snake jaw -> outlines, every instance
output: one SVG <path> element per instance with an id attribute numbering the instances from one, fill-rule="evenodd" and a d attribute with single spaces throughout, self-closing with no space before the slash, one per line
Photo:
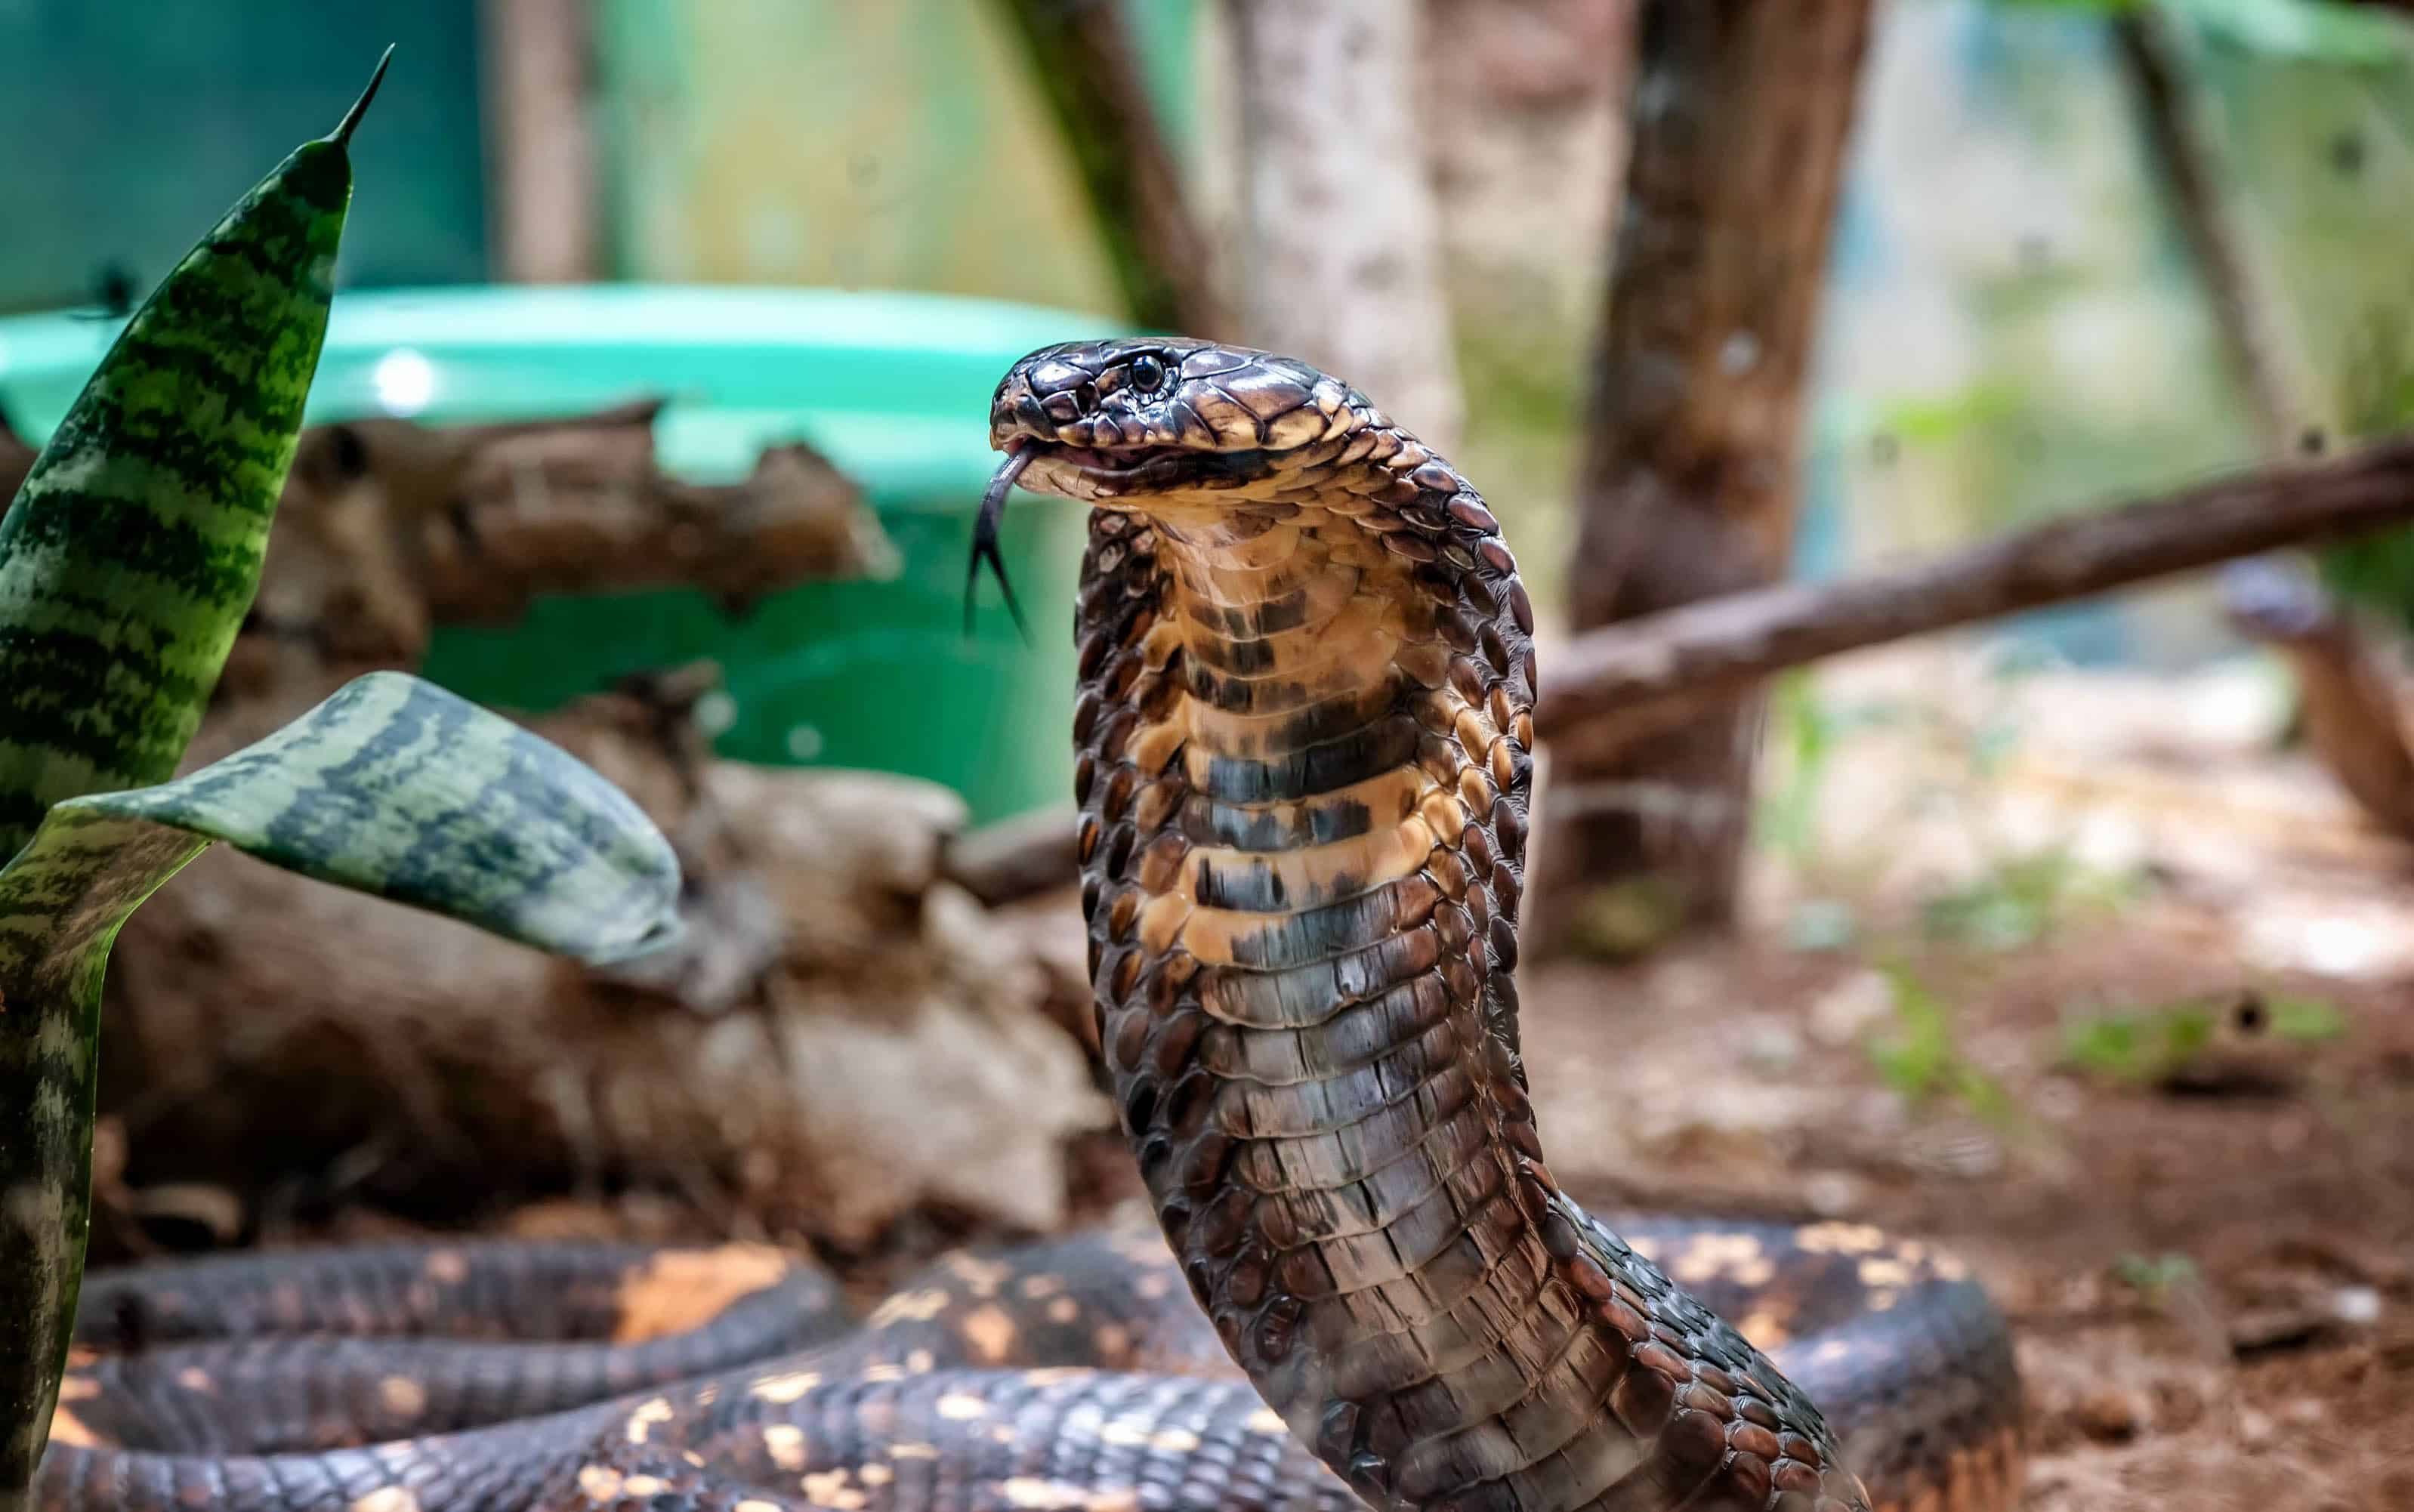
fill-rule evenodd
<path id="1" fill-rule="evenodd" d="M 1152 447 L 1119 452 L 1018 437 L 1012 444 L 1015 453 L 1031 457 L 1020 477 L 1020 485 L 1030 492 L 1054 495 L 1100 507 L 1142 513 L 1170 499 L 1203 492 L 1226 492 L 1242 487 L 1267 471 L 1263 453 L 1205 452 Z"/>

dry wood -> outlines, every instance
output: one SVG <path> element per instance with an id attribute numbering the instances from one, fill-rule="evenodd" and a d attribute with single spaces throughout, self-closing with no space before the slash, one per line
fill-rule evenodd
<path id="1" fill-rule="evenodd" d="M 432 426 L 385 418 L 341 422 L 305 430 L 277 516 L 261 588 L 224 686 L 252 692 L 299 668 L 417 665 L 435 625 L 511 619 L 538 594 L 603 592 L 671 585 L 693 585 L 735 609 L 797 582 L 893 571 L 896 555 L 853 482 L 801 443 L 766 449 L 750 479 L 729 485 L 694 485 L 663 475 L 655 459 L 652 430 L 660 401 L 641 400 L 582 416 L 484 425 Z"/>
<path id="2" fill-rule="evenodd" d="M 2414 520 L 2414 436 L 2379 443 L 2327 461 L 2270 466 L 2100 511 L 2069 515 L 1912 566 L 1827 584 L 1791 584 L 1699 602 L 1574 636 L 1554 657 L 1536 718 L 1545 739 L 1578 751 L 1614 747 L 1626 738 L 1619 728 L 1662 700 L 1714 697 L 1746 688 L 1774 672 L 1848 650 L 2079 598 L 2275 548 L 2345 537 Z"/>
<path id="3" fill-rule="evenodd" d="M 2225 583 L 2225 607 L 2239 629 L 2275 648 L 2291 668 L 2300 694 L 2299 718 L 2307 745 L 2370 818 L 2396 836 L 2414 840 L 2414 753 L 2408 749 L 2405 680 L 2382 647 L 2393 639 L 2375 632 L 2328 595 L 2302 564 L 2257 560 L 2238 563 Z"/>
<path id="4" fill-rule="evenodd" d="M 2266 455 L 2275 460 L 2325 445 L 2322 390 L 2287 314 L 2276 272 L 2229 185 L 2212 102 L 2198 83 L 2169 16 L 2156 4 L 2147 4 L 2115 20 L 2114 34 L 2123 66 L 2136 95 L 2148 142 L 2165 171 L 2176 215 L 2209 289 L 2226 346 L 2261 428 Z"/>
<path id="5" fill-rule="evenodd" d="M 1146 327 L 1210 337 L 1229 335 L 1228 316 L 1217 294 L 1209 244 L 1186 196 L 1176 161 L 1151 97 L 1120 6 L 1096 0 L 1000 0 L 1001 7 L 1024 44 L 1032 65 L 1030 74 L 1056 118 L 1087 192 L 1100 235 L 1133 319 Z"/>
<path id="6" fill-rule="evenodd" d="M 288 1202 L 365 1198 L 455 1219 L 587 1182 L 677 1189 L 728 1215 L 860 1246 L 907 1211 L 929 1206 L 1033 1229 L 1062 1222 L 1066 1137 L 1111 1122 L 1056 1005 L 1058 974 L 1028 926 L 991 916 L 940 872 L 946 840 L 964 822 L 961 800 L 938 785 L 878 773 L 783 771 L 700 759 L 685 719 L 700 681 L 678 668 L 531 722 L 631 794 L 675 841 L 688 880 L 689 950 L 678 959 L 592 973 L 421 912 L 305 882 L 236 855 L 204 856 L 125 931 L 110 984 L 102 1107 L 126 1134 L 121 1206 L 137 1212 L 186 1182 L 224 1185 L 251 1215 Z M 192 760 L 205 760 L 276 724 L 318 689 L 298 685 L 214 714 Z"/>
<path id="7" fill-rule="evenodd" d="M 1781 579 L 1793 541 L 1804 379 L 1870 21 L 1869 0 L 1647 0 L 1640 6 L 1629 121 L 1630 153 L 1577 482 L 1578 540 L 1569 585 L 1572 622 L 1587 630 Z M 1659 731 L 1604 752 L 1555 751 L 1550 781 L 1632 801 L 1543 807 L 1527 930 L 1532 950 L 1555 950 L 1574 912 L 1594 889 L 1644 885 L 1669 896 L 1676 913 L 1717 925 L 1731 919 L 1748 814 L 1758 714 L 1742 684 L 1682 711 L 1663 710 Z"/>

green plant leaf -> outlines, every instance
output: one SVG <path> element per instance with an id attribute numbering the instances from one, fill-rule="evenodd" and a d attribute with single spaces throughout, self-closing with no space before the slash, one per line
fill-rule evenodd
<path id="1" fill-rule="evenodd" d="M 0 726 L 0 856 L 22 847 L 52 804 L 85 793 L 161 782 L 180 762 L 255 593 L 275 508 L 289 468 L 328 317 L 334 264 L 352 189 L 348 141 L 383 74 L 383 60 L 366 91 L 333 134 L 299 148 L 231 208 L 133 316 L 39 455 L 0 526 L 0 686 L 8 689 L 7 722 Z"/>
<path id="2" fill-rule="evenodd" d="M 461 919 L 506 938 L 600 963 L 649 952 L 675 938 L 679 870 L 667 842 L 632 801 L 599 775 L 536 735 L 413 676 L 380 672 L 351 682 L 308 714 L 256 744 L 165 785 L 78 797 L 53 807 L 32 840 L 0 874 L 0 1106 L 30 1112 L 0 1126 L 0 1507 L 22 1496 L 45 1441 L 72 1324 L 87 1225 L 100 991 L 111 944 L 127 917 L 183 866 L 219 840 L 288 870 Z"/>

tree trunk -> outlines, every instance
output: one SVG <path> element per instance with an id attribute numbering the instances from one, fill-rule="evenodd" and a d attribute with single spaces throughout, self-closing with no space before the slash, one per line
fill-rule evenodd
<path id="1" fill-rule="evenodd" d="M 1579 630 L 1781 579 L 1792 547 L 1803 383 L 1870 18 L 1868 0 L 1648 0 L 1640 7 L 1626 189 L 1616 242 L 1577 493 L 1581 522 L 1569 600 Z M 1730 923 L 1747 826 L 1759 702 L 1750 695 L 1726 699 L 1606 761 L 1553 761 L 1530 931 L 1545 951 L 1565 942 L 1569 923 L 1596 900 L 1641 892 L 1666 919 Z"/>
<path id="2" fill-rule="evenodd" d="M 1190 205 L 1170 147 L 1147 91 L 1133 39 L 1114 0 L 1001 0 L 1002 8 L 1025 46 L 1035 80 L 1061 127 L 1095 212 L 1100 235 L 1133 319 L 1144 326 L 1211 338 L 1229 335 L 1228 317 L 1216 291 L 1209 243 Z"/>
<path id="3" fill-rule="evenodd" d="M 589 0 L 486 0 L 484 6 L 486 101 L 495 145 L 489 172 L 498 273 L 505 280 L 532 283 L 574 283 L 594 280 L 603 273 L 598 154 L 589 116 L 592 77 Z"/>
<path id="4" fill-rule="evenodd" d="M 1238 298 L 1244 333 L 1254 343 L 1296 355 L 1351 383 L 1438 452 L 1454 452 L 1463 423 L 1463 404 L 1439 270 L 1439 213 L 1421 133 L 1418 91 L 1420 7 L 1394 0 L 1229 0 L 1238 67 L 1244 181 L 1244 249 Z"/>

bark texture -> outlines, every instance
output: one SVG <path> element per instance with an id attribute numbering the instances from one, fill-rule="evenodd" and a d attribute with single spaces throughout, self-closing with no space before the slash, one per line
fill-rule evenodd
<path id="1" fill-rule="evenodd" d="M 1465 416 L 1439 266 L 1439 214 L 1423 139 L 1419 94 L 1421 7 L 1395 0 L 1230 0 L 1239 82 L 1244 204 L 1244 261 L 1239 286 L 1242 334 L 1250 344 L 1291 353 L 1353 384 L 1438 452 L 1455 452 Z"/>
<path id="2" fill-rule="evenodd" d="M 1780 580 L 1792 546 L 1802 393 L 1870 21 L 1869 0 L 1648 0 L 1639 7 L 1626 185 L 1587 418 L 1587 439 L 1576 492 L 1581 522 L 1569 597 L 1574 629 L 1584 630 Z M 1553 759 L 1549 788 L 1578 802 L 1544 801 L 1535 914 L 1527 926 L 1538 948 L 1554 948 L 1572 915 L 1596 889 L 1645 885 L 1668 896 L 1675 915 L 1717 924 L 1731 920 L 1748 815 L 1758 701 L 1743 695 L 1701 706 L 1687 720 L 1600 761 Z"/>
<path id="3" fill-rule="evenodd" d="M 698 759 L 665 731 L 693 729 L 661 689 L 633 686 L 530 723 L 629 792 L 673 839 L 687 877 L 686 938 L 673 956 L 589 971 L 432 916 L 295 879 L 238 855 L 206 856 L 155 899 L 119 941 L 104 1014 L 103 1113 L 123 1134 L 122 1185 L 138 1215 L 161 1193 L 213 1192 L 232 1232 L 359 1197 L 454 1222 L 530 1197 L 633 1186 L 678 1191 L 726 1218 L 858 1247 L 923 1208 L 1044 1231 L 1064 1220 L 1065 1139 L 1111 1120 L 1054 1002 L 1066 992 L 1030 927 L 995 918 L 939 874 L 945 841 L 964 821 L 960 800 L 937 785 L 885 774 L 778 770 Z M 288 712 L 282 697 L 221 710 L 204 729 L 195 761 L 236 745 Z"/>
<path id="4" fill-rule="evenodd" d="M 485 92 L 494 146 L 489 174 L 499 275 L 514 282 L 563 283 L 590 281 L 603 274 L 598 151 L 591 121 L 592 67 L 591 0 L 484 0 Z"/>

